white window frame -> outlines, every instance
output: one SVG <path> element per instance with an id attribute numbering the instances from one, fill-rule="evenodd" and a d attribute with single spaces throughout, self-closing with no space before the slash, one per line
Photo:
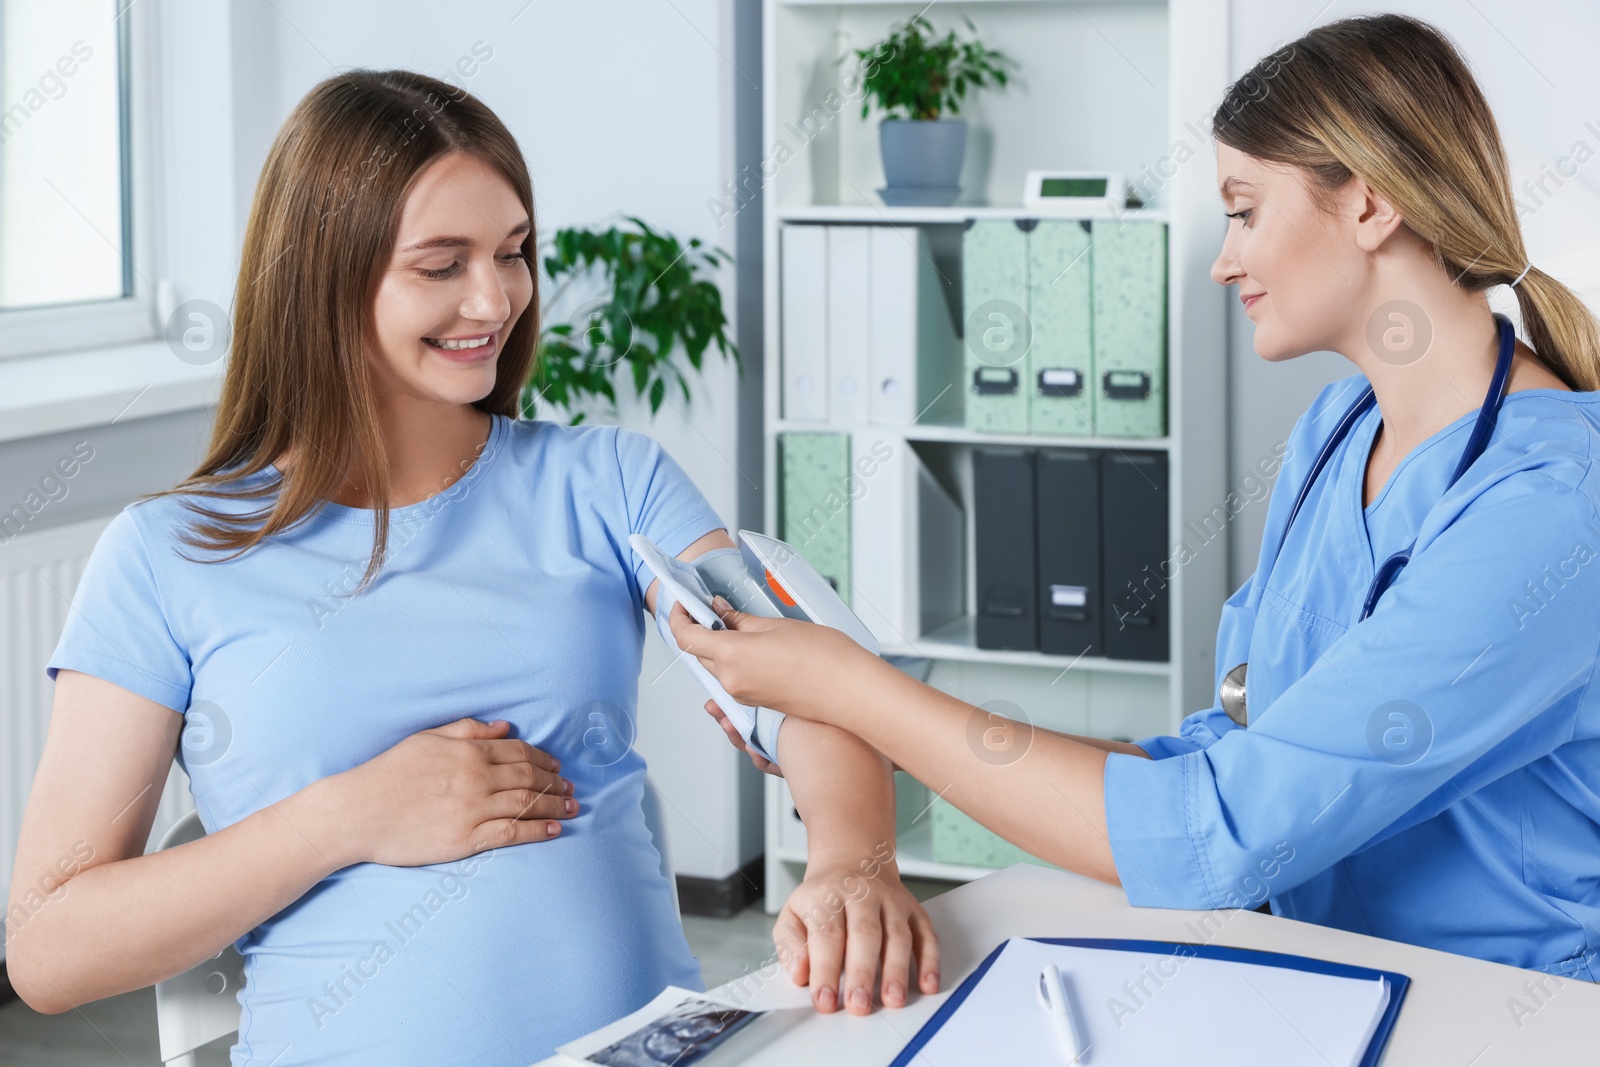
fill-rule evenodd
<path id="1" fill-rule="evenodd" d="M 160 251 L 154 238 L 162 231 L 157 218 L 158 112 L 155 3 L 123 3 L 119 16 L 118 44 L 123 121 L 126 152 L 123 209 L 129 223 L 130 249 L 126 250 L 132 265 L 132 294 L 115 299 L 0 311 L 0 360 L 155 340 L 161 335 L 156 313 Z"/>

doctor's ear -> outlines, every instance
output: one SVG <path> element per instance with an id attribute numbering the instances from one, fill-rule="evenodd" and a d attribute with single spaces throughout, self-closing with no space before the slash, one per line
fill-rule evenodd
<path id="1" fill-rule="evenodd" d="M 1391 202 L 1357 175 L 1351 178 L 1341 197 L 1354 216 L 1357 245 L 1364 251 L 1373 253 L 1404 224 L 1404 220 Z"/>

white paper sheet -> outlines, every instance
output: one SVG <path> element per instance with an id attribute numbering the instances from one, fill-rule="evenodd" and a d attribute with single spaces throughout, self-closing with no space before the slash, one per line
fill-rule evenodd
<path id="1" fill-rule="evenodd" d="M 1063 1064 L 1067 1060 L 1036 994 L 1039 975 L 1048 963 L 1055 963 L 1066 977 L 1080 1034 L 1088 1053 L 1080 1062 L 1087 1067 L 1145 1064 L 1227 1063 L 1230 1067 L 1351 1067 L 1358 1064 L 1389 1002 L 1388 982 L 1318 974 L 1287 968 L 1216 960 L 1185 954 L 1179 945 L 1170 954 L 1054 945 L 1012 938 L 970 994 L 913 1061 L 927 1067 L 954 1067 L 976 1063 Z"/>

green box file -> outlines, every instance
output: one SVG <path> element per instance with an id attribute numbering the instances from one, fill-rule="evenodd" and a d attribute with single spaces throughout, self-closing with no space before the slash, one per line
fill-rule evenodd
<path id="1" fill-rule="evenodd" d="M 1093 320 L 1096 424 L 1100 435 L 1120 437 L 1158 437 L 1166 434 L 1167 266 L 1165 224 L 1157 222 L 1102 219 L 1093 221 Z"/>
<path id="2" fill-rule="evenodd" d="M 947 801 L 935 797 L 927 817 L 932 820 L 932 857 L 936 862 L 996 868 L 1024 862 L 1042 866 L 1052 866 L 995 834 Z"/>
<path id="3" fill-rule="evenodd" d="M 1028 314 L 1028 268 L 1027 235 L 1014 220 L 974 220 L 963 235 L 963 291 L 965 423 L 969 428 L 982 431 L 1021 433 L 1028 432 L 1028 393 L 1025 380 L 1031 331 Z"/>
<path id="4" fill-rule="evenodd" d="M 851 492 L 850 448 L 849 435 L 829 433 L 787 433 L 780 435 L 780 539 L 793 546 L 818 573 L 829 580 L 847 605 L 850 601 Z"/>
<path id="5" fill-rule="evenodd" d="M 1033 327 L 1025 387 L 1029 395 L 1029 426 L 1034 434 L 1088 435 L 1095 432 L 1093 342 L 1091 318 L 1094 254 L 1087 220 L 1041 220 L 1028 235 L 1029 316 Z"/>

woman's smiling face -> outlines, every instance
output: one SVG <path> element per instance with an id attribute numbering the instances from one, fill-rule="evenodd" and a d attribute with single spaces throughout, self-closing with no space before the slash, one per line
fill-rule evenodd
<path id="1" fill-rule="evenodd" d="M 489 394 L 495 384 L 497 359 L 511 330 L 533 298 L 534 280 L 520 246 L 532 223 L 513 186 L 496 169 L 476 156 L 451 152 L 420 172 L 403 207 L 393 253 L 379 281 L 374 303 L 376 350 L 371 361 L 379 394 L 452 404 L 471 404 Z"/>
<path id="2" fill-rule="evenodd" d="M 1306 185 L 1310 177 L 1290 168 L 1267 163 L 1220 142 L 1217 146 L 1218 178 L 1225 211 L 1232 213 L 1221 252 L 1211 268 L 1211 278 L 1222 285 L 1237 285 L 1248 316 L 1256 325 L 1254 341 L 1258 354 L 1269 361 L 1284 360 L 1313 351 L 1336 348 L 1349 330 L 1357 282 L 1365 276 L 1366 256 L 1355 243 L 1354 221 L 1317 205 Z"/>

